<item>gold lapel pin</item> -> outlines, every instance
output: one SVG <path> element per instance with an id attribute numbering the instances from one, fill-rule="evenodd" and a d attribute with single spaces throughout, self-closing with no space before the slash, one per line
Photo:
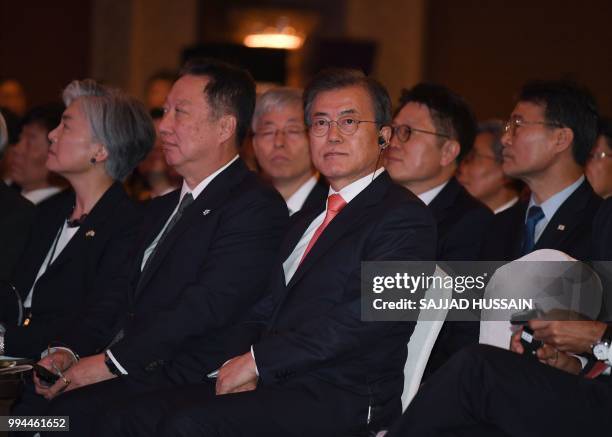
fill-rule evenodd
<path id="1" fill-rule="evenodd" d="M 85 235 L 87 239 L 88 238 L 93 238 L 95 236 L 95 232 L 92 228 L 92 230 L 87 231 Z"/>
<path id="2" fill-rule="evenodd" d="M 560 231 L 564 231 L 565 229 L 565 225 L 561 224 L 559 224 L 557 228 Z"/>

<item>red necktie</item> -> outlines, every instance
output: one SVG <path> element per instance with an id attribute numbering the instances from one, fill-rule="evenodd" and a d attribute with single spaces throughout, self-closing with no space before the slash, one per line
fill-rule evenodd
<path id="1" fill-rule="evenodd" d="M 593 379 L 597 377 L 603 373 L 609 366 L 604 362 L 600 361 L 597 361 L 593 367 L 591 369 L 584 377 L 588 379 Z"/>
<path id="2" fill-rule="evenodd" d="M 327 210 L 326 215 L 323 222 L 316 230 L 313 236 L 309 242 L 307 247 L 300 261 L 300 265 L 301 264 L 324 230 L 328 225 L 342 209 L 347 204 L 340 194 L 333 194 L 328 197 L 327 206 Z"/>

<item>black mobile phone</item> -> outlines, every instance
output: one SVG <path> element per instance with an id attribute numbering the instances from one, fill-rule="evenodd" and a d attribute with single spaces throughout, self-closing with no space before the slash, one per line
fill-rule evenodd
<path id="1" fill-rule="evenodd" d="M 533 357 L 537 357 L 537 350 L 543 346 L 543 342 L 539 340 L 535 339 L 533 330 L 527 325 L 524 325 L 521 334 L 520 341 L 524 348 L 524 355 L 532 356 Z"/>
<path id="2" fill-rule="evenodd" d="M 39 379 L 46 385 L 50 386 L 54 385 L 57 380 L 59 379 L 59 375 L 52 372 L 46 368 L 38 364 L 33 364 L 33 370 Z"/>

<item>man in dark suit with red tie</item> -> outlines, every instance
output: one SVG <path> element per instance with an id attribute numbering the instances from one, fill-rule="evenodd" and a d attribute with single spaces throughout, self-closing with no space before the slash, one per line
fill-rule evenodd
<path id="1" fill-rule="evenodd" d="M 365 322 L 361 320 L 361 263 L 365 261 L 432 260 L 435 255 L 436 235 L 434 220 L 425 205 L 407 190 L 393 183 L 380 165 L 380 153 L 389 141 L 390 101 L 386 90 L 375 81 L 351 70 L 329 70 L 318 75 L 305 90 L 305 115 L 309 131 L 312 158 L 315 166 L 331 183 L 326 208 L 299 216 L 286 236 L 272 277 L 269 298 L 258 304 L 250 339 L 243 346 L 241 353 L 234 356 L 220 368 L 215 388 L 212 382 L 157 393 L 156 399 L 142 397 L 116 406 L 100 422 L 100 430 L 107 426 L 106 435 L 152 435 L 156 430 L 162 435 L 284 435 L 334 436 L 365 433 L 385 426 L 400 414 L 403 372 L 407 351 L 406 345 L 414 328 L 413 322 Z"/>

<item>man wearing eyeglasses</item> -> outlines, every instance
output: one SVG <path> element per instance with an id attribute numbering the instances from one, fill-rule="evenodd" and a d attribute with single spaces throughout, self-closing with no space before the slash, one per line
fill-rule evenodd
<path id="1" fill-rule="evenodd" d="M 500 260 L 511 260 L 536 250 L 546 248 L 560 250 L 579 260 L 592 260 L 591 244 L 592 222 L 601 200 L 593 191 L 584 174 L 584 167 L 597 135 L 597 110 L 594 100 L 587 91 L 572 83 L 561 81 L 536 81 L 525 84 L 510 118 L 506 123 L 503 138 L 503 170 L 507 175 L 523 180 L 532 191 L 528 203 L 523 205 L 524 212 L 513 226 L 509 227 L 505 233 L 497 235 L 496 247 L 500 250 L 494 256 Z"/>
<path id="2" fill-rule="evenodd" d="M 268 90 L 258 97 L 253 118 L 253 147 L 257 161 L 263 172 L 286 201 L 290 216 L 303 209 L 308 210 L 323 205 L 327 199 L 328 186 L 314 168 L 310 157 L 308 137 L 304 120 L 302 105 L 302 94 L 300 90 L 286 87 L 280 87 Z"/>
<path id="3" fill-rule="evenodd" d="M 596 193 L 603 198 L 612 197 L 612 119 L 607 118 L 603 118 L 599 120 L 598 136 L 597 141 L 589 157 L 586 168 L 586 177 Z"/>
<path id="4" fill-rule="evenodd" d="M 470 261 L 479 259 L 485 234 L 493 219 L 493 213 L 484 205 L 469 194 L 454 177 L 458 163 L 472 148 L 476 132 L 476 124 L 472 111 L 464 100 L 443 86 L 423 83 L 403 92 L 393 122 L 393 133 L 389 147 L 385 155 L 385 166 L 393 180 L 412 191 L 431 209 L 437 222 L 438 240 L 436 255 L 438 261 Z M 455 352 L 467 345 L 478 341 L 478 324 L 460 323 L 445 323 L 431 355 L 426 372 L 427 376 L 441 366 Z"/>
<path id="5" fill-rule="evenodd" d="M 382 429 L 400 414 L 406 346 L 414 327 L 413 322 L 365 322 L 361 320 L 361 265 L 362 261 L 409 260 L 431 260 L 435 255 L 435 225 L 430 212 L 412 193 L 393 183 L 381 166 L 380 152 L 390 137 L 391 106 L 387 91 L 377 82 L 354 70 L 330 70 L 317 75 L 305 90 L 304 100 L 313 164 L 330 183 L 328 202 L 317 210 L 297 214 L 281 248 L 276 273 L 271 279 L 269 298 L 261 302 L 240 355 L 234 356 L 220 368 L 216 381 L 217 398 L 203 396 L 209 383 L 161 392 L 154 398 L 140 398 L 130 403 L 118 403 L 100 422 L 100 432 L 105 435 L 216 436 L 319 436 L 362 435 Z"/>

